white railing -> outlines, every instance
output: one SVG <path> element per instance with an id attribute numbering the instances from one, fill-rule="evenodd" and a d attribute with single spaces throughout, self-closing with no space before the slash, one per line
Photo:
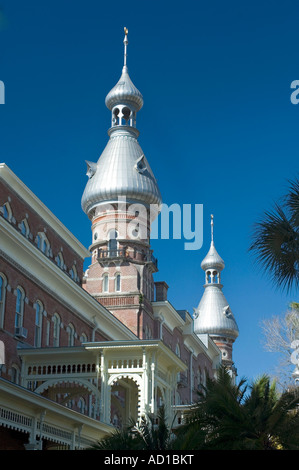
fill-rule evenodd
<path id="1" fill-rule="evenodd" d="M 116 370 L 123 369 L 138 369 L 142 368 L 143 364 L 143 362 L 142 358 L 138 358 L 140 359 L 123 359 L 109 360 L 108 363 L 108 369 L 118 369 Z"/>
<path id="2" fill-rule="evenodd" d="M 27 431 L 28 432 L 31 428 L 33 423 L 33 419 L 32 418 L 21 413 L 18 413 L 14 411 L 4 407 L 0 407 L 0 423 L 11 428 L 23 431 Z"/>

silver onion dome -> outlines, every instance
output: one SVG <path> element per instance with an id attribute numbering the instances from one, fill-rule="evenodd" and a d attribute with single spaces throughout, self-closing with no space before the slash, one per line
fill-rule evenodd
<path id="1" fill-rule="evenodd" d="M 139 131 L 135 128 L 136 118 L 136 112 L 143 106 L 143 99 L 141 94 L 134 85 L 129 76 L 126 63 L 127 47 L 128 42 L 127 37 L 128 32 L 125 27 L 124 52 L 124 64 L 120 80 L 108 94 L 106 98 L 106 105 L 112 112 L 112 126 L 108 132 L 110 138 L 104 150 L 97 163 L 87 162 L 87 174 L 89 178 L 82 197 L 81 204 L 85 213 L 89 214 L 99 204 L 118 202 L 119 198 L 126 198 L 127 203 L 136 203 L 148 206 L 153 205 L 160 207 L 162 201 L 157 182 L 146 158 L 138 142 Z"/>
<path id="2" fill-rule="evenodd" d="M 123 105 L 127 105 L 132 112 L 137 112 L 142 108 L 143 104 L 143 98 L 141 93 L 135 86 L 131 80 L 129 76 L 127 64 L 127 57 L 128 35 L 128 29 L 124 27 L 125 36 L 124 41 L 124 65 L 122 71 L 121 77 L 117 83 L 107 95 L 105 101 L 107 107 L 111 110 L 116 106 Z"/>
<path id="3" fill-rule="evenodd" d="M 205 272 L 206 281 L 204 286 L 205 290 L 197 308 L 194 311 L 194 332 L 197 334 L 208 334 L 211 336 L 222 336 L 235 340 L 239 334 L 238 326 L 230 307 L 222 291 L 222 285 L 220 282 L 220 274 L 224 267 L 224 262 L 217 252 L 214 244 L 213 235 L 213 216 L 211 216 L 211 245 L 208 253 L 200 265 Z"/>
<path id="4" fill-rule="evenodd" d="M 236 339 L 240 333 L 235 319 L 228 303 L 222 291 L 222 286 L 212 284 L 206 286 L 204 293 L 198 306 L 194 313 L 194 330 L 195 334 L 208 334 L 211 336 L 224 336 L 228 338 Z"/>
<path id="5" fill-rule="evenodd" d="M 121 104 L 128 106 L 135 111 L 139 111 L 143 105 L 143 97 L 139 90 L 135 86 L 131 80 L 129 75 L 127 66 L 125 65 L 122 70 L 121 77 L 117 83 L 107 95 L 105 101 L 106 106 L 111 110 L 116 106 Z"/>
<path id="6" fill-rule="evenodd" d="M 208 269 L 221 271 L 224 269 L 225 265 L 223 260 L 218 253 L 215 247 L 213 240 L 212 240 L 209 251 L 206 256 L 203 260 L 201 264 L 201 268 L 205 271 Z"/>
<path id="7" fill-rule="evenodd" d="M 147 160 L 138 142 L 134 131 L 128 127 L 124 128 L 114 129 L 104 150 L 97 163 L 87 162 L 89 179 L 85 188 L 81 201 L 84 212 L 88 214 L 93 208 L 100 204 L 117 202 L 119 197 L 125 197 L 128 203 L 141 203 L 147 206 L 154 204 L 160 206 L 162 201 L 160 192 L 155 178 Z"/>

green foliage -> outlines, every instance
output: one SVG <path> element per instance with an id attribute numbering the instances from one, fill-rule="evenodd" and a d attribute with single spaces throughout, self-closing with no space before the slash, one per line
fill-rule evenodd
<path id="1" fill-rule="evenodd" d="M 296 387 L 279 395 L 275 383 L 270 381 L 269 377 L 264 375 L 249 386 L 244 378 L 237 385 L 233 384 L 229 373 L 225 368 L 221 368 L 216 379 L 208 378 L 206 386 L 199 396 L 198 400 L 184 425 L 174 430 L 167 423 L 164 407 L 160 409 L 158 416 L 158 425 L 155 425 L 155 420 L 152 416 L 142 419 L 138 426 L 133 423 L 121 430 L 117 430 L 109 436 L 101 440 L 94 448 L 105 450 L 200 450 L 276 450 L 280 449 L 293 450 L 299 450 L 299 413 L 298 406 L 299 392 Z"/>
<path id="2" fill-rule="evenodd" d="M 190 444 L 194 445 L 194 435 L 198 431 L 198 441 L 192 449 L 213 450 L 217 449 L 238 450 L 260 450 L 299 449 L 299 411 L 297 406 L 299 395 L 298 389 L 290 390 L 279 395 L 275 383 L 271 383 L 269 377 L 265 375 L 254 382 L 250 387 L 243 378 L 237 387 L 231 383 L 229 374 L 225 369 L 221 369 L 217 380 L 208 379 L 205 391 L 201 396 L 197 406 L 184 427 L 178 433 L 183 436 L 190 427 L 193 431 Z M 204 440 L 202 434 L 204 429 L 205 433 Z"/>
<path id="3" fill-rule="evenodd" d="M 290 189 L 288 194 L 284 197 L 281 205 L 276 204 L 273 211 L 266 211 L 263 216 L 260 222 L 255 225 L 253 241 L 249 249 L 256 254 L 257 262 L 270 274 L 275 285 L 279 288 L 290 290 L 292 287 L 299 288 L 299 181 L 298 179 L 290 183 Z"/>
<path id="4" fill-rule="evenodd" d="M 121 429 L 117 429 L 110 435 L 104 438 L 95 445 L 92 449 L 101 450 L 151 450 L 162 451 L 171 449 L 172 441 L 172 433 L 171 428 L 166 423 L 165 407 L 160 407 L 157 417 L 157 420 L 152 416 L 143 417 L 138 424 L 132 421 L 125 427 Z M 156 420 L 159 424 L 154 424 Z"/>

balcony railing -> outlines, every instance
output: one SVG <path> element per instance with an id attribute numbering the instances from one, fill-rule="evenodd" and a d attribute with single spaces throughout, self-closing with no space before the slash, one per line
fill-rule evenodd
<path id="1" fill-rule="evenodd" d="M 97 257 L 99 261 L 104 260 L 108 260 L 120 258 L 127 258 L 131 260 L 143 262 L 151 262 L 157 269 L 158 261 L 151 253 L 144 253 L 140 251 L 129 251 L 128 248 L 114 249 L 102 249 L 98 249 L 98 253 Z"/>
<path id="2" fill-rule="evenodd" d="M 123 249 L 115 249 L 107 250 L 99 249 L 98 252 L 98 258 L 100 259 L 104 259 L 109 258 L 107 259 L 113 258 L 117 258 L 128 257 L 128 250 L 125 248 L 121 248 Z"/>

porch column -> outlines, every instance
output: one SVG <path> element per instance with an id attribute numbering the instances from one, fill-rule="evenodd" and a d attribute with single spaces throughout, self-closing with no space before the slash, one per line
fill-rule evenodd
<path id="1" fill-rule="evenodd" d="M 107 369 L 106 358 L 103 350 L 100 353 L 100 363 L 101 385 L 101 420 L 106 423 L 110 424 L 110 413 L 108 391 L 108 384 Z"/>
<path id="2" fill-rule="evenodd" d="M 140 392 L 141 393 L 140 402 L 141 400 L 140 413 L 140 417 L 146 415 L 147 412 L 149 408 L 149 403 L 148 382 L 148 373 L 147 360 L 146 351 L 144 347 L 143 350 L 143 355 L 142 370 L 143 368 L 142 377 L 142 384 Z"/>
<path id="3" fill-rule="evenodd" d="M 156 410 L 155 403 L 155 353 L 152 354 L 151 369 L 151 413 L 154 414 L 155 414 Z"/>

